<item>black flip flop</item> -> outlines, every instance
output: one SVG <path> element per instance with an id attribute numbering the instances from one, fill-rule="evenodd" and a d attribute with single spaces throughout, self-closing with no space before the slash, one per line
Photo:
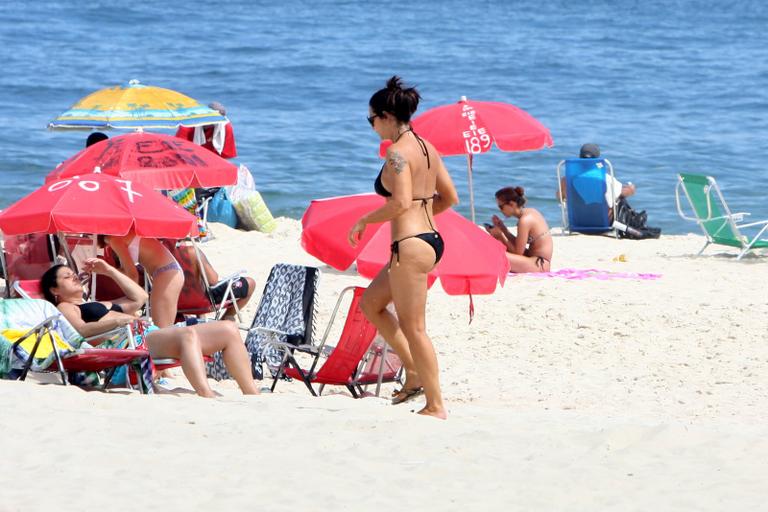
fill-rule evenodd
<path id="1" fill-rule="evenodd" d="M 419 396 L 423 395 L 424 391 L 423 387 L 419 387 L 415 388 L 409 389 L 404 389 L 396 396 L 391 400 L 391 405 L 397 405 L 408 401 Z"/>

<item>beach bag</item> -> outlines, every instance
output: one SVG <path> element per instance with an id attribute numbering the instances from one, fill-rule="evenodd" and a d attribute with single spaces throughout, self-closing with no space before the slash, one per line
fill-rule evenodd
<path id="1" fill-rule="evenodd" d="M 228 196 L 225 188 L 221 188 L 212 198 L 208 204 L 207 217 L 208 221 L 226 224 L 230 227 L 235 228 L 238 222 L 238 217 L 233 205 Z"/>
<path id="2" fill-rule="evenodd" d="M 238 169 L 238 176 L 236 184 L 224 187 L 230 200 L 235 204 L 241 199 L 247 196 L 252 192 L 256 191 L 255 183 L 252 175 L 250 171 L 246 166 L 241 164 Z"/>
<path id="3" fill-rule="evenodd" d="M 275 229 L 277 224 L 259 192 L 254 190 L 242 197 L 234 203 L 238 218 L 245 229 L 250 230 L 257 230 L 265 233 L 269 233 Z"/>
<path id="4" fill-rule="evenodd" d="M 615 218 L 619 223 L 624 224 L 628 227 L 626 231 L 618 231 L 619 238 L 638 239 L 659 238 L 662 229 L 647 226 L 647 214 L 645 210 L 638 212 L 631 207 L 625 198 L 620 197 L 617 202 Z"/>

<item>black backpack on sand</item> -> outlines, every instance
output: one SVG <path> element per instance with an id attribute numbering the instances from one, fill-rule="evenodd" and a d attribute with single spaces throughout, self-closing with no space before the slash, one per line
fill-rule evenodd
<path id="1" fill-rule="evenodd" d="M 615 214 L 615 218 L 618 222 L 627 225 L 627 231 L 619 231 L 618 236 L 621 238 L 638 239 L 659 238 L 662 229 L 647 226 L 647 214 L 645 210 L 639 212 L 635 211 L 623 197 L 620 197 L 617 202 Z"/>

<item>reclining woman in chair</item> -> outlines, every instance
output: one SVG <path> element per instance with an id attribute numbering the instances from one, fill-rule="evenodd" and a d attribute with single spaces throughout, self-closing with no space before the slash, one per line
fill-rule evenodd
<path id="1" fill-rule="evenodd" d="M 198 395 L 205 397 L 216 396 L 208 385 L 203 357 L 222 350 L 225 363 L 229 372 L 235 379 L 244 394 L 258 394 L 259 390 L 252 379 L 249 357 L 235 324 L 231 322 L 210 322 L 191 326 L 177 326 L 157 328 L 146 333 L 145 342 L 153 358 L 174 358 L 180 360 L 183 372 Z M 41 288 L 46 299 L 55 305 L 78 332 L 85 337 L 96 335 L 130 323 L 137 319 L 137 313 L 147 300 L 147 295 L 138 284 L 101 259 L 92 258 L 85 261 L 84 270 L 111 277 L 125 293 L 125 297 L 109 302 L 85 302 L 83 298 L 84 289 L 77 275 L 68 266 L 54 265 L 41 277 Z"/>
<path id="2" fill-rule="evenodd" d="M 493 225 L 488 224 L 484 226 L 491 235 L 505 245 L 510 266 L 510 272 L 520 273 L 531 272 L 549 272 L 553 251 L 553 242 L 547 222 L 539 211 L 532 208 L 523 208 L 527 200 L 522 187 L 506 187 L 497 191 L 495 195 L 499 209 L 507 217 L 516 217 L 518 220 L 516 236 L 512 234 L 501 219 L 495 214 L 492 218 Z"/>
<path id="3" fill-rule="evenodd" d="M 126 236 L 99 236 L 100 245 L 109 245 L 119 259 L 120 271 L 138 284 L 139 277 L 136 265 L 141 264 L 144 269 L 152 278 L 152 289 L 149 297 L 152 320 L 159 328 L 172 326 L 176 318 L 178 301 L 184 282 L 183 272 L 179 264 L 170 252 L 158 240 L 138 237 L 132 229 Z"/>

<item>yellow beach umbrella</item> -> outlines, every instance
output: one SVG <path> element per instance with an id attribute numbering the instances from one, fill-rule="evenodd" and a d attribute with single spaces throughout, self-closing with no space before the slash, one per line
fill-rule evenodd
<path id="1" fill-rule="evenodd" d="M 179 126 L 197 126 L 218 123 L 228 120 L 218 112 L 185 95 L 169 89 L 141 84 L 138 80 L 131 80 L 127 86 L 115 86 L 99 90 L 81 99 L 65 112 L 61 114 L 47 126 L 51 129 L 140 129 L 175 128 Z"/>

